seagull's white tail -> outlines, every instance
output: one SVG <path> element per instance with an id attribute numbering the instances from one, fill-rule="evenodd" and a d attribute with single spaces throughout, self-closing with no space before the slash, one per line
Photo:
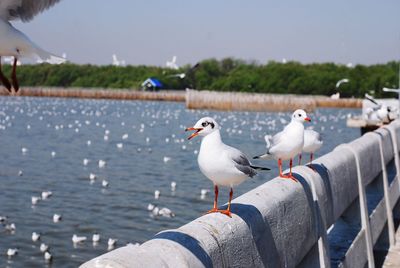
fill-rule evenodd
<path id="1" fill-rule="evenodd" d="M 44 62 L 46 62 L 52 64 L 60 64 L 66 62 L 66 59 L 52 54 L 36 46 L 34 54 L 35 54 Z"/>

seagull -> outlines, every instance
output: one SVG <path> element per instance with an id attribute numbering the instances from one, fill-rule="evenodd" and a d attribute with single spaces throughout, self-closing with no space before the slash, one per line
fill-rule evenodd
<path id="1" fill-rule="evenodd" d="M 93 243 L 98 243 L 100 240 L 100 234 L 96 233 L 94 235 L 93 233 L 92 240 Z"/>
<path id="2" fill-rule="evenodd" d="M 32 235 L 32 241 L 35 242 L 39 240 L 40 240 L 40 234 L 35 232 L 33 232 Z"/>
<path id="3" fill-rule="evenodd" d="M 46 200 L 47 199 L 51 196 L 52 196 L 52 192 L 50 191 L 44 191 L 41 193 L 42 199 L 42 200 Z"/>
<path id="4" fill-rule="evenodd" d="M 11 84 L 1 71 L 1 64 L 0 67 L 0 80 L 10 93 L 12 92 L 11 88 L 13 87 L 16 93 L 19 89 L 19 84 L 16 75 L 16 70 L 19 57 L 32 57 L 32 56 L 52 64 L 59 64 L 65 62 L 64 58 L 56 56 L 42 49 L 34 43 L 23 33 L 12 26 L 10 21 L 15 20 L 20 20 L 24 22 L 27 22 L 31 20 L 38 14 L 49 8 L 61 0 L 2 0 L 0 3 L 0 38 L 1 42 L 0 47 L 0 62 L 1 60 L 1 56 L 10 56 L 14 57 L 11 76 Z"/>
<path id="5" fill-rule="evenodd" d="M 5 230 L 11 233 L 14 233 L 16 231 L 16 227 L 15 223 L 9 223 L 11 224 L 7 224 L 4 226 Z"/>
<path id="6" fill-rule="evenodd" d="M 272 137 L 272 142 L 270 142 L 268 138 L 266 139 L 267 145 L 267 153 L 259 156 L 254 157 L 254 159 L 277 159 L 279 168 L 279 176 L 282 178 L 293 179 L 291 180 L 298 181 L 292 174 L 292 164 L 293 158 L 301 152 L 303 148 L 304 142 L 304 127 L 303 123 L 306 121 L 310 122 L 311 120 L 307 115 L 304 110 L 298 109 L 292 115 L 291 121 L 283 130 Z M 290 159 L 290 170 L 289 175 L 283 175 L 282 170 L 282 160 L 287 160 Z"/>
<path id="7" fill-rule="evenodd" d="M 201 172 L 214 183 L 215 196 L 214 205 L 212 209 L 207 212 L 212 213 L 218 212 L 231 217 L 231 202 L 233 195 L 233 187 L 240 184 L 249 177 L 253 177 L 257 174 L 256 170 L 270 170 L 267 168 L 253 166 L 242 152 L 237 149 L 223 143 L 221 138 L 219 125 L 217 123 L 212 117 L 203 117 L 194 126 L 186 129 L 186 131 L 196 131 L 188 137 L 189 140 L 197 136 L 203 136 L 198 157 L 198 162 Z M 230 192 L 228 206 L 226 210 L 220 210 L 217 208 L 218 194 L 218 186 L 226 186 L 230 187 Z"/>
<path id="8" fill-rule="evenodd" d="M 56 223 L 62 220 L 62 216 L 59 214 L 54 214 L 53 217 L 53 222 Z"/>
<path id="9" fill-rule="evenodd" d="M 0 216 L 0 223 L 4 223 L 5 222 L 8 220 L 8 216 Z"/>
<path id="10" fill-rule="evenodd" d="M 117 240 L 118 239 L 114 239 L 110 238 L 108 240 L 108 250 L 110 250 L 114 248 L 116 244 Z"/>
<path id="11" fill-rule="evenodd" d="M 158 211 L 158 215 L 160 215 L 164 217 L 170 218 L 175 217 L 175 214 L 168 208 L 164 207 L 162 208 Z"/>
<path id="12" fill-rule="evenodd" d="M 32 195 L 31 200 L 32 205 L 36 205 L 41 199 L 42 198 L 37 196 L 33 196 Z"/>
<path id="13" fill-rule="evenodd" d="M 322 147 L 323 143 L 323 142 L 319 133 L 315 131 L 310 129 L 306 129 L 304 132 L 304 143 L 303 147 L 302 152 L 309 153 L 310 153 L 310 164 L 312 164 L 313 156 L 314 153 Z M 299 157 L 299 166 L 301 163 L 302 155 L 300 152 Z"/>
<path id="14" fill-rule="evenodd" d="M 161 194 L 161 192 L 159 190 L 155 190 L 154 193 L 154 197 L 155 199 L 159 199 L 159 198 Z"/>
<path id="15" fill-rule="evenodd" d="M 177 183 L 174 181 L 172 181 L 171 184 L 171 190 L 173 193 L 176 189 L 176 187 Z"/>
<path id="16" fill-rule="evenodd" d="M 46 251 L 44 254 L 44 258 L 46 261 L 47 262 L 51 262 L 52 260 L 52 254 L 51 256 L 50 252 Z"/>
<path id="17" fill-rule="evenodd" d="M 8 257 L 10 257 L 14 256 L 18 254 L 18 249 L 16 248 L 10 248 L 6 251 L 8 252 L 6 253 Z"/>
<path id="18" fill-rule="evenodd" d="M 72 237 L 72 241 L 74 244 L 83 242 L 88 238 L 85 236 L 77 236 L 75 233 Z"/>
<path id="19" fill-rule="evenodd" d="M 40 251 L 43 253 L 46 252 L 49 248 L 49 246 L 44 243 L 41 243 L 40 247 Z"/>

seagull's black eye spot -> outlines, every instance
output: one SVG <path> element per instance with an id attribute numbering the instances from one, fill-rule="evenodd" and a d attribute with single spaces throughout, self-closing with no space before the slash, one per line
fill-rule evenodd
<path id="1" fill-rule="evenodd" d="M 302 117 L 302 115 L 300 114 L 297 115 L 300 117 Z"/>
<path id="2" fill-rule="evenodd" d="M 208 122 L 203 122 L 202 125 L 204 127 L 206 127 L 208 124 Z"/>
<path id="3" fill-rule="evenodd" d="M 210 124 L 213 129 L 215 126 L 215 125 L 212 121 Z"/>

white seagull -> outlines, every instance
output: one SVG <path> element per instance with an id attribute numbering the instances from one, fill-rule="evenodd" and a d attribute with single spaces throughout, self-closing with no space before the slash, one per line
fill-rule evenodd
<path id="1" fill-rule="evenodd" d="M 306 129 L 304 132 L 304 145 L 302 151 L 306 153 L 310 153 L 310 164 L 312 164 L 313 157 L 314 153 L 322 147 L 323 143 L 323 142 L 319 133 L 315 131 L 310 129 Z M 301 163 L 302 155 L 300 152 L 299 157 L 299 166 Z"/>
<path id="2" fill-rule="evenodd" d="M 27 22 L 31 20 L 38 14 L 49 8 L 61 0 L 2 0 L 0 3 L 0 60 L 1 63 L 1 56 L 12 56 L 14 59 L 11 76 L 11 82 L 5 77 L 1 71 L 1 64 L 0 67 L 0 80 L 10 93 L 12 86 L 15 90 L 16 93 L 19 89 L 19 84 L 16 75 L 16 70 L 19 57 L 35 57 L 52 64 L 59 64 L 65 62 L 64 58 L 56 56 L 42 49 L 34 43 L 24 34 L 11 25 L 10 21 L 15 20 L 20 20 L 24 22 Z"/>
<path id="3" fill-rule="evenodd" d="M 213 118 L 208 117 L 204 117 L 197 122 L 194 126 L 186 129 L 186 131 L 196 131 L 187 139 L 191 139 L 198 135 L 203 137 L 198 156 L 198 162 L 201 172 L 214 183 L 215 194 L 214 207 L 207 213 L 219 212 L 228 216 L 231 217 L 230 207 L 233 194 L 233 186 L 239 185 L 241 183 L 249 177 L 253 177 L 257 174 L 256 170 L 270 170 L 267 168 L 253 166 L 242 152 L 237 149 L 223 143 L 220 134 L 219 126 Z M 228 206 L 226 210 L 220 210 L 217 208 L 218 194 L 218 186 L 226 186 L 230 187 L 230 192 Z"/>
<path id="4" fill-rule="evenodd" d="M 254 159 L 277 159 L 279 168 L 279 176 L 283 178 L 293 179 L 291 180 L 297 181 L 292 174 L 292 169 L 293 159 L 296 155 L 300 154 L 303 148 L 304 142 L 304 127 L 303 123 L 306 121 L 310 122 L 311 120 L 307 115 L 304 110 L 298 109 L 292 115 L 292 120 L 283 130 L 272 137 L 272 143 L 266 138 L 267 146 L 267 153 L 259 156 L 254 157 Z M 289 175 L 284 175 L 282 172 L 282 160 L 290 160 L 290 170 Z"/>

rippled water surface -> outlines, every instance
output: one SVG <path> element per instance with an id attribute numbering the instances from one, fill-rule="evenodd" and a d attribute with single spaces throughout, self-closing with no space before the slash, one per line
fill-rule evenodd
<path id="1" fill-rule="evenodd" d="M 279 132 L 291 117 L 288 113 L 271 113 L 188 111 L 182 103 L 29 98 L 0 97 L 0 216 L 8 215 L 8 224 L 15 223 L 15 232 L 7 231 L 4 225 L 0 227 L 0 267 L 74 267 L 96 256 L 107 252 L 107 238 L 118 239 L 116 247 L 123 246 L 129 243 L 142 243 L 161 230 L 178 227 L 197 217 L 212 207 L 213 194 L 209 194 L 204 198 L 199 197 L 201 189 L 212 189 L 212 183 L 199 172 L 196 161 L 200 138 L 187 142 L 184 128 L 193 125 L 200 118 L 206 115 L 213 116 L 222 126 L 222 138 L 226 143 L 237 147 L 250 156 L 263 153 L 265 149 L 264 135 Z M 318 155 L 327 153 L 340 143 L 349 141 L 359 136 L 359 130 L 346 128 L 346 117 L 350 114 L 357 114 L 357 110 L 321 109 L 309 115 L 314 120 L 309 126 L 322 133 L 325 143 Z M 272 171 L 263 173 L 236 188 L 234 195 L 239 195 L 277 175 L 277 164 L 272 161 L 257 163 L 271 167 Z M 147 209 L 149 203 L 170 209 L 177 215 L 173 218 L 154 216 Z M 46 263 L 39 249 L 40 243 L 47 243 L 54 258 L 51 264 Z M 49 199 L 40 201 L 32 207 L 31 196 L 40 196 L 42 191 L 52 191 L 53 195 Z M 73 234 L 89 237 L 86 242 L 74 246 L 71 239 Z M 19 247 L 19 254 L 11 258 L 6 257 L 6 249 Z M 100 243 L 94 246 L 90 238 L 96 232 L 101 235 Z M 32 232 L 40 232 L 41 240 L 34 243 L 31 238 Z M 221 189 L 221 204 L 227 201 L 227 189 Z M 62 221 L 54 224 L 52 216 L 57 213 L 62 215 Z M 154 194 L 155 189 L 161 192 L 160 198 L 155 201 Z M 176 191 L 172 193 L 170 183 L 176 181 Z M 104 160 L 107 164 L 100 169 L 98 160 Z M 108 188 L 101 185 L 104 179 L 109 182 Z M 91 181 L 88 176 L 95 173 L 96 179 Z M 85 158 L 89 160 L 87 165 L 82 164 Z"/>

